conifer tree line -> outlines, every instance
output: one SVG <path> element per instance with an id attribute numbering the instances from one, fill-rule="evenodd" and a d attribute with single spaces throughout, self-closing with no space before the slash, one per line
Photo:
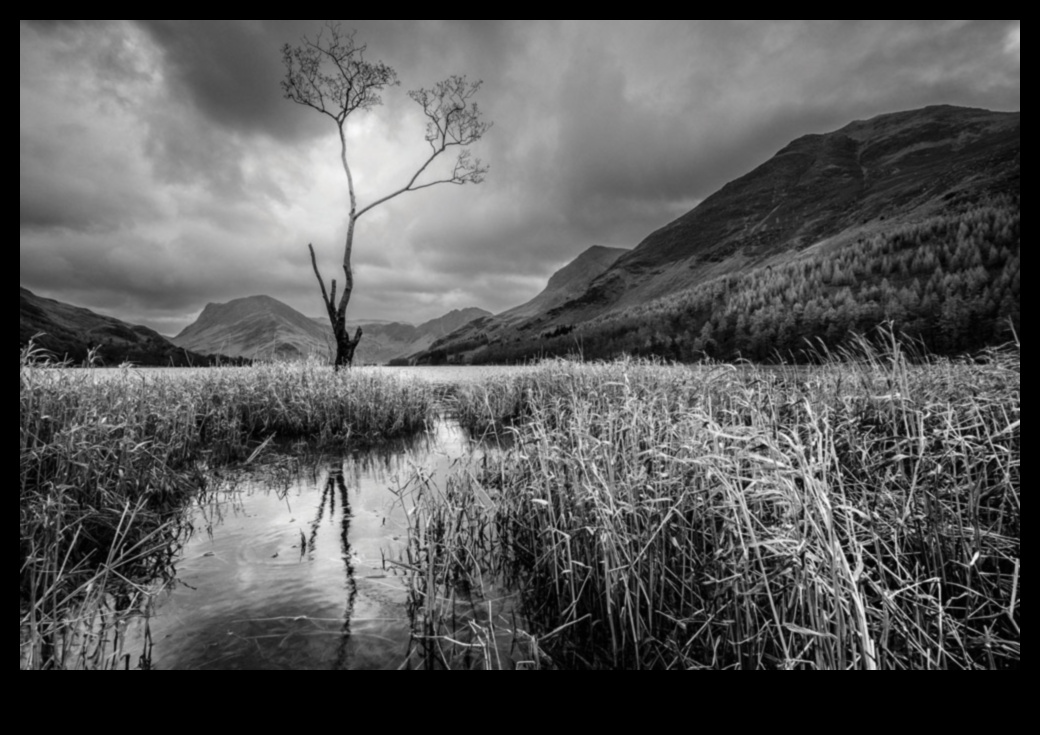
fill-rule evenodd
<path id="1" fill-rule="evenodd" d="M 868 333 L 884 321 L 934 354 L 955 354 L 1009 341 L 1020 327 L 1020 206 L 1017 198 L 1002 197 L 960 212 L 948 213 L 861 238 L 836 249 L 810 249 L 781 263 L 724 275 L 677 294 L 572 327 L 560 327 L 536 335 L 515 337 L 503 343 L 459 345 L 452 350 L 486 347 L 475 355 L 477 361 L 512 362 L 539 356 L 562 356 L 579 352 L 586 358 L 609 358 L 624 354 L 689 362 L 707 358 L 728 360 L 741 357 L 757 361 L 806 359 L 821 347 L 838 348 L 853 332 Z"/>

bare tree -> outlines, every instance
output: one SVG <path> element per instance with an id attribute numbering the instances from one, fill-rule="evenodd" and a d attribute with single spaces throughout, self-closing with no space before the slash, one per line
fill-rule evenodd
<path id="1" fill-rule="evenodd" d="M 466 148 L 483 137 L 492 124 L 484 121 L 474 98 L 482 82 L 468 82 L 464 76 L 454 75 L 428 89 L 411 90 L 408 95 L 421 107 L 426 118 L 425 138 L 430 148 L 429 155 L 405 185 L 359 208 L 348 158 L 346 126 L 350 114 L 382 104 L 381 91 L 400 84 L 395 70 L 381 62 L 365 61 L 366 46 L 355 42 L 355 32 L 343 32 L 338 23 L 328 22 L 314 39 L 304 38 L 301 46 L 285 45 L 282 50 L 286 73 L 282 86 L 286 98 L 330 117 L 337 125 L 341 146 L 341 159 L 349 189 L 349 215 L 343 258 L 344 282 L 338 305 L 336 301 L 337 282 L 332 279 L 330 295 L 319 271 L 312 243 L 308 245 L 312 264 L 333 329 L 336 342 L 335 368 L 352 364 L 354 353 L 362 335 L 360 326 L 353 338 L 348 334 L 345 321 L 346 311 L 353 289 L 351 258 L 356 221 L 366 212 L 404 193 L 442 184 L 481 183 L 489 167 Z M 429 172 L 430 165 L 451 147 L 460 149 L 452 169 L 440 175 Z"/>

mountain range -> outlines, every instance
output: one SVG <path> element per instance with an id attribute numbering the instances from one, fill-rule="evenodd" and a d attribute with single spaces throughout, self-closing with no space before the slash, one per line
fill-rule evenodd
<path id="1" fill-rule="evenodd" d="M 171 339 L 175 345 L 200 352 L 215 352 L 254 359 L 295 360 L 311 357 L 326 359 L 335 351 L 330 322 L 327 317 L 309 317 L 270 296 L 257 295 L 232 300 L 226 303 L 207 303 L 197 320 Z M 363 328 L 364 336 L 355 355 L 355 364 L 385 364 L 391 360 L 424 350 L 434 342 L 474 319 L 490 316 L 490 312 L 475 307 L 452 311 L 440 317 L 415 326 L 399 322 L 377 321 L 348 322 L 351 333 L 359 326 Z"/>
<path id="2" fill-rule="evenodd" d="M 592 246 L 551 276 L 545 289 L 531 300 L 496 316 L 485 310 L 477 308 L 459 309 L 415 326 L 405 323 L 373 320 L 348 322 L 348 331 L 352 332 L 360 325 L 364 333 L 355 356 L 355 364 L 382 364 L 407 361 L 409 356 L 426 353 L 432 345 L 452 334 L 463 335 L 487 332 L 487 324 L 494 322 L 493 332 L 500 325 L 509 324 L 542 314 L 581 294 L 591 281 L 627 251 L 623 249 Z M 333 345 L 330 321 L 327 317 L 308 317 L 272 297 L 259 295 L 237 299 L 221 304 L 208 303 L 196 321 L 171 339 L 175 345 L 199 352 L 218 352 L 228 355 L 262 359 L 300 359 L 313 356 L 325 359 L 331 354 Z"/>
<path id="3" fill-rule="evenodd" d="M 235 299 L 226 303 L 208 303 L 196 321 L 172 338 L 167 338 L 151 329 L 40 296 L 20 287 L 20 343 L 23 348 L 31 341 L 57 358 L 82 363 L 92 354 L 95 364 L 116 365 L 128 362 L 142 366 L 196 366 L 218 364 L 240 364 L 255 360 L 297 360 L 312 357 L 328 358 L 332 335 L 328 319 L 308 317 L 276 299 L 263 295 Z M 356 364 L 381 364 L 417 352 L 472 320 L 490 316 L 490 312 L 478 308 L 458 309 L 416 326 L 390 321 L 367 321 L 350 325 L 352 330 L 361 325 L 366 333 L 356 357 Z"/>

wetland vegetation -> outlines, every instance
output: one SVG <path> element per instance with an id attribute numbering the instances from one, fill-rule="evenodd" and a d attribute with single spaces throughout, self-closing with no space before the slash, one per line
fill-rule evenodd
<path id="1" fill-rule="evenodd" d="M 78 370 L 39 361 L 42 356 L 32 345 L 22 351 L 20 374 L 20 588 L 21 664 L 27 668 L 112 667 L 110 641 L 98 633 L 105 619 L 135 609 L 160 583 L 172 581 L 177 552 L 185 537 L 184 511 L 206 487 L 209 469 L 256 460 L 274 437 L 305 439 L 325 448 L 370 445 L 423 430 L 433 414 L 433 392 L 426 383 L 397 381 L 365 371 L 336 371 L 315 365 L 275 365 L 149 373 L 126 369 L 112 371 Z"/>
<path id="2" fill-rule="evenodd" d="M 448 410 L 471 437 L 502 437 L 500 447 L 434 474 L 419 466 L 386 480 L 386 491 L 403 507 L 401 540 L 385 549 L 385 571 L 400 581 L 410 640 L 400 651 L 400 668 L 627 669 L 1018 669 L 1021 637 L 1020 354 L 1017 345 L 964 358 L 925 358 L 890 338 L 879 346 L 863 340 L 810 366 L 672 365 L 626 360 L 602 363 L 548 362 L 524 371 L 439 388 L 386 371 L 340 371 L 312 366 L 255 366 L 146 377 L 132 369 L 109 375 L 34 365 L 32 349 L 23 352 L 21 372 L 20 615 L 22 668 L 115 668 L 131 664 L 99 630 L 106 617 L 133 611 L 177 574 L 178 552 L 188 537 L 185 509 L 211 489 L 211 470 L 265 462 L 274 434 L 334 448 L 374 445 L 433 427 L 438 411 Z"/>

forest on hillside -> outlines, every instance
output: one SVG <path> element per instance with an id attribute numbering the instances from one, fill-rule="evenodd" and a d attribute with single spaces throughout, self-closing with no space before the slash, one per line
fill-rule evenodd
<path id="1" fill-rule="evenodd" d="M 855 240 L 836 250 L 808 250 L 781 264 L 725 275 L 683 292 L 581 324 L 485 345 L 459 345 L 464 349 L 480 348 L 471 356 L 475 362 L 515 362 L 540 357 L 580 354 L 587 359 L 612 358 L 623 354 L 690 362 L 702 359 L 808 360 L 822 349 L 838 348 L 854 333 L 867 333 L 886 321 L 929 353 L 956 354 L 1012 340 L 1020 327 L 1020 207 L 1018 198 L 1003 197 L 969 209 L 948 213 Z"/>

